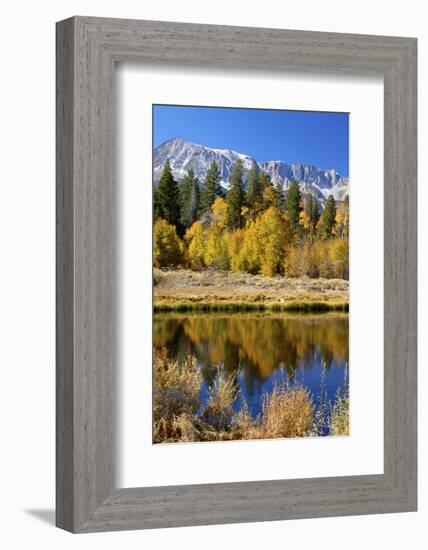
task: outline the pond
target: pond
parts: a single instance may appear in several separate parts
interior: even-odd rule
[[[310,391],[316,407],[323,403],[334,400],[338,391],[342,392],[347,389],[348,379],[349,333],[349,314],[335,313],[312,314],[270,313],[188,313],[184,314],[170,313],[154,314],[154,345],[156,349],[166,348],[169,355],[181,362],[187,354],[193,354],[197,359],[203,378],[200,399],[203,404],[208,398],[208,388],[212,385],[219,367],[224,368],[227,373],[235,375],[241,394],[247,401],[251,415],[255,418],[261,411],[263,393],[270,393],[277,382],[302,385]],[[238,410],[241,405],[238,399],[235,405]]]

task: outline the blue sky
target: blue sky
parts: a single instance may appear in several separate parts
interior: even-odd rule
[[[253,156],[257,161],[281,160],[291,163],[313,164],[319,168],[328,169],[334,168],[343,176],[349,176],[349,115],[345,113],[227,108],[154,105],[154,126],[153,131],[154,147],[174,137],[182,137],[192,142],[220,149],[230,149]]]

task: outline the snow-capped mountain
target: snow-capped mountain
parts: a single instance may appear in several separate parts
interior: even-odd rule
[[[293,179],[299,182],[302,193],[310,193],[323,203],[331,193],[336,200],[343,200],[349,193],[349,178],[343,177],[334,169],[323,170],[311,165],[289,164],[281,160],[258,162],[253,158],[247,155],[227,149],[216,149],[192,143],[182,138],[178,137],[165,142],[154,149],[153,165],[155,184],[159,180],[165,161],[169,159],[174,177],[179,181],[186,175],[188,170],[192,168],[198,180],[203,181],[212,161],[216,160],[220,173],[221,183],[224,188],[228,188],[229,174],[234,163],[239,159],[243,162],[245,172],[244,181],[253,163],[257,163],[260,169],[268,173],[274,184],[280,183],[285,190]]]

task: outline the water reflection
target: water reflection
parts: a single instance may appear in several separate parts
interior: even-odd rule
[[[170,354],[180,360],[189,352],[196,356],[203,375],[205,388],[211,385],[216,373],[217,365],[222,365],[228,373],[236,374],[241,391],[247,400],[253,414],[259,414],[262,393],[271,391],[275,381],[302,382],[313,394],[315,401],[319,400],[321,392],[325,391],[328,398],[333,399],[338,388],[342,389],[346,383],[345,370],[348,362],[349,346],[348,329],[349,319],[347,314],[266,314],[262,313],[202,314],[165,314],[154,315],[154,347],[167,348]]]

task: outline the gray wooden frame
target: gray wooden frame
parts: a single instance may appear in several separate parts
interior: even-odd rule
[[[417,473],[416,270],[417,112],[416,39],[406,38],[96,18],[74,17],[57,24],[57,475],[57,526],[73,532],[83,532],[258,521],[376,513],[414,511],[417,506]],[[114,431],[115,297],[115,218],[113,96],[115,62],[129,62],[281,72],[290,71],[381,75],[384,80],[384,248],[385,254],[384,285],[384,474],[378,475],[164,487],[115,489],[114,482],[115,435]]]

